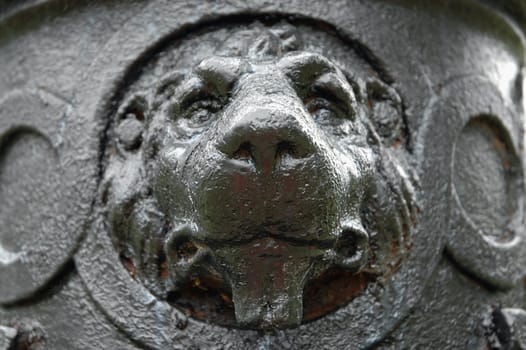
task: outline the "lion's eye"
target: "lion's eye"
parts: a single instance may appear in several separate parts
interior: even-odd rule
[[[215,115],[221,108],[221,103],[218,99],[211,97],[206,98],[198,99],[188,105],[186,109],[185,117],[188,121],[188,127],[198,128],[204,126],[205,126],[213,120]]]
[[[310,96],[304,99],[304,103],[307,109],[312,116],[315,121],[321,125],[332,124],[347,118],[347,114],[344,108],[341,107],[339,103],[329,96],[325,95],[319,96]]]

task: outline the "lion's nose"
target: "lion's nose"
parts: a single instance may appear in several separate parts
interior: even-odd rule
[[[296,165],[312,155],[315,147],[311,137],[312,133],[308,131],[308,125],[292,113],[288,113],[274,108],[260,108],[248,111],[234,121],[219,146],[219,150],[235,161],[252,164],[258,170],[264,173],[268,173],[280,168],[285,168]]]

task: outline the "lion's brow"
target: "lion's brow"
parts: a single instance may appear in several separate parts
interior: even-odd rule
[[[238,78],[242,72],[243,61],[239,58],[235,57],[228,57],[214,56],[201,61],[194,70],[194,71],[199,78],[203,81],[204,85],[214,88],[218,93],[227,93],[233,84]]]
[[[278,63],[279,68],[283,71],[285,75],[298,83],[302,83],[295,80],[305,80],[312,81],[323,74],[336,71],[336,66],[325,57],[319,54],[307,52],[299,52],[283,57]]]

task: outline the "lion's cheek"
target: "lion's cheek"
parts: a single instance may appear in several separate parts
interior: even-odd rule
[[[167,215],[169,220],[190,220],[193,211],[191,203],[190,190],[187,179],[183,178],[181,170],[184,164],[184,155],[185,149],[171,148],[165,148],[160,154],[158,163],[152,170],[152,186],[153,194],[159,204],[161,211]]]

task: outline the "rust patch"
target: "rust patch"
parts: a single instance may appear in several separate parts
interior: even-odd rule
[[[159,266],[159,277],[164,280],[166,280],[169,276],[168,265],[166,261],[163,261]]]
[[[198,249],[194,243],[190,241],[186,241],[181,244],[181,245],[177,246],[176,253],[178,258],[182,260],[186,261],[190,260],[191,257],[195,255]]]
[[[492,135],[492,139],[491,142],[492,146],[497,152],[501,157],[502,164],[504,169],[507,171],[509,171],[511,167],[511,163],[508,156],[509,154],[508,148],[506,144],[495,135]]]
[[[198,278],[193,278],[185,285],[176,292],[170,292],[167,297],[168,302],[182,310],[188,316],[201,320],[209,322],[210,321],[229,326],[235,326],[236,324],[234,309],[231,292],[223,279],[213,275],[202,275]]]
[[[391,147],[396,149],[400,148],[403,144],[403,142],[400,138],[396,138],[398,139],[395,139],[391,145]]]
[[[504,139],[503,139],[500,131],[503,129],[490,120],[490,122],[477,120],[472,123],[476,125],[487,135],[485,136],[490,139],[492,147],[494,148],[496,152],[500,155],[503,167],[507,171],[511,170],[512,162],[510,157],[513,153],[513,146],[509,145],[511,144]]]
[[[127,257],[121,254],[120,259],[126,269],[129,273],[132,278],[135,279],[136,275],[136,268],[133,259]]]
[[[323,316],[333,311],[350,302],[364,290],[368,284],[374,277],[371,275],[363,272],[356,274],[337,268],[335,268],[328,271],[319,277],[308,283],[304,290],[303,313],[303,321],[309,321],[314,320]]]
[[[227,326],[235,327],[237,325],[234,310],[234,305],[232,301],[232,294],[224,280],[212,275],[207,275],[194,278],[176,292],[169,293],[168,300],[171,304],[178,307],[188,316],[204,321],[217,323]],[[314,320],[334,311],[348,303],[365,290],[366,286],[375,279],[375,275],[364,272],[355,274],[340,268],[333,268],[307,284],[304,290],[303,313],[303,321],[306,322]]]
[[[400,246],[398,241],[392,241],[390,245],[390,255],[393,257],[397,257],[400,251]]]

